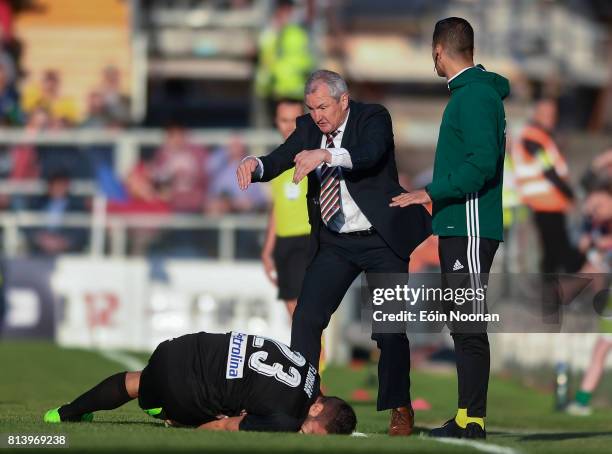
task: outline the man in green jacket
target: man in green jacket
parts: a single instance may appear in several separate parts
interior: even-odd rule
[[[499,243],[503,238],[502,187],[505,147],[505,113],[502,100],[509,94],[509,82],[504,78],[473,64],[474,32],[469,23],[461,18],[451,17],[437,22],[433,35],[432,56],[437,74],[447,79],[451,96],[443,115],[436,151],[433,180],[426,188],[394,197],[390,205],[400,207],[433,202],[433,233],[439,236],[439,253],[442,273],[447,277],[443,281],[448,285],[450,273],[469,273],[468,287],[482,288],[490,268]],[[458,381],[458,414],[442,426],[431,431],[432,436],[462,438],[486,438],[484,422],[490,363],[490,352],[486,327],[475,330],[460,326],[451,327],[456,353]],[[470,312],[486,313],[485,302],[474,300]]]

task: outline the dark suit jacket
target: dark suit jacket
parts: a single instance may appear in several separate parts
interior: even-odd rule
[[[384,106],[350,101],[350,113],[343,136],[341,146],[349,151],[353,165],[352,169],[342,169],[348,191],[361,210],[386,242],[398,256],[408,259],[412,251],[431,234],[431,217],[422,205],[417,205],[404,208],[389,207],[391,198],[405,191],[399,184],[394,151],[394,144],[391,118]],[[256,178],[257,170],[253,175],[253,181],[269,181],[293,166],[295,155],[305,149],[317,149],[321,147],[322,133],[308,114],[298,118],[296,129],[286,142],[261,159],[264,171],[260,179]],[[318,249],[319,233],[322,224],[319,205],[320,181],[314,170],[308,176],[307,206],[311,227],[311,236],[312,258]]]

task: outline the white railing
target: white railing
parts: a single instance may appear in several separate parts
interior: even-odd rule
[[[161,129],[139,129],[119,130],[75,129],[31,134],[20,128],[1,128],[0,133],[0,144],[15,145],[23,144],[42,145],[59,145],[76,146],[109,145],[114,151],[115,172],[119,176],[125,176],[138,161],[140,150],[142,146],[158,146],[163,143],[164,133]],[[227,144],[233,137],[239,137],[253,154],[261,154],[273,147],[278,145],[282,141],[278,133],[273,129],[257,130],[251,129],[201,129],[190,131],[188,135],[191,142],[201,145],[210,146]]]
[[[209,229],[218,230],[218,259],[231,260],[236,256],[235,232],[239,229],[260,231],[265,228],[266,220],[264,215],[233,215],[218,217],[176,214],[158,215],[107,215],[104,198],[98,193],[95,182],[86,180],[73,180],[70,191],[75,195],[94,197],[92,214],[68,214],[62,222],[64,226],[87,228],[90,234],[89,254],[102,257],[108,249],[111,256],[123,256],[127,255],[128,230],[135,228],[157,228],[165,230]],[[1,128],[0,133],[0,144],[11,145],[27,144],[36,145],[64,145],[74,147],[86,147],[94,145],[107,145],[113,149],[115,172],[121,179],[137,164],[141,148],[147,146],[158,146],[163,142],[164,132],[158,129],[134,129],[119,131],[88,129],[79,129],[31,134],[20,128]],[[240,137],[252,154],[261,154],[280,143],[281,139],[275,130],[231,129],[204,129],[189,131],[189,140],[194,143],[209,146],[217,146],[225,144],[235,137]],[[23,228],[45,227],[46,218],[43,214],[36,212],[0,213],[0,228],[2,232],[3,253],[10,257],[19,255],[24,249]],[[0,181],[0,195],[39,195],[45,192],[45,183],[40,180],[26,181]]]
[[[106,213],[103,198],[96,198],[93,213],[71,214],[64,216],[59,226],[69,228],[81,228],[89,230],[88,254],[95,257],[111,256],[116,257],[125,257],[128,253],[127,248],[129,229],[157,229],[161,231],[174,230],[208,230],[217,231],[217,255],[213,258],[221,260],[232,260],[236,258],[236,234],[237,230],[262,232],[266,227],[267,215],[234,215],[212,216],[176,214],[156,215],[111,215]],[[48,218],[45,214],[37,212],[20,212],[16,213],[3,213],[0,217],[0,228],[2,232],[3,254],[8,257],[18,256],[24,249],[24,229],[44,227]]]

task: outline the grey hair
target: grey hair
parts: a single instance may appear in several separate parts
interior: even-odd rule
[[[339,101],[342,95],[348,92],[348,88],[346,82],[338,73],[328,70],[317,70],[310,75],[305,85],[304,94],[305,96],[314,92],[318,84],[322,83],[326,84],[329,89],[330,95],[337,101]]]

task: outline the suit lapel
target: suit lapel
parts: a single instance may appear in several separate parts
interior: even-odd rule
[[[314,122],[311,122],[308,134],[307,140],[306,149],[316,149],[320,148],[322,139],[322,134],[321,132]],[[313,196],[318,199],[320,191],[320,184],[316,172],[312,172],[307,175],[308,181],[308,194]],[[318,204],[317,207],[318,210]]]
[[[357,115],[357,111],[358,109],[355,102],[350,101],[349,108],[349,114],[347,122],[345,131],[343,132],[341,144],[340,148],[347,148],[347,143],[351,143],[350,139],[351,139],[350,135],[354,133],[354,127],[355,119]]]
[[[318,127],[313,123],[313,127],[311,129],[309,140],[309,148],[307,149],[319,149],[321,146],[322,138],[322,134]]]

